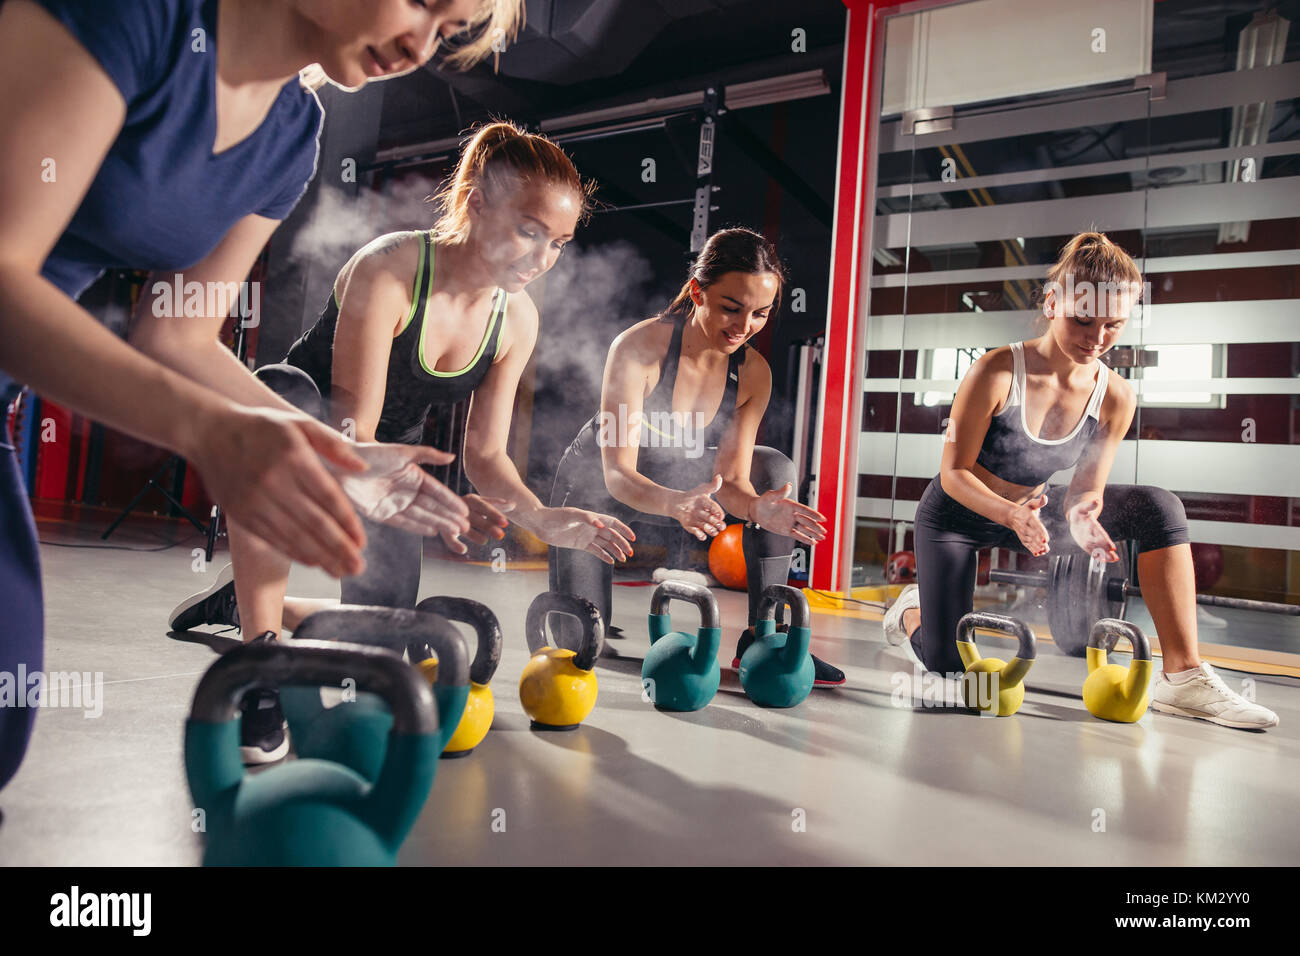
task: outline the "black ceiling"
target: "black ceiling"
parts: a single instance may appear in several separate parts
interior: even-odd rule
[[[527,25],[518,42],[501,55],[497,71],[490,60],[463,74],[438,68],[436,63],[394,84],[386,91],[379,148],[451,137],[490,115],[503,115],[527,124],[575,112],[701,89],[723,81],[733,83],[822,68],[838,92],[845,14],[843,0],[632,0],[527,0]],[[793,52],[794,30],[804,30],[806,52]]]

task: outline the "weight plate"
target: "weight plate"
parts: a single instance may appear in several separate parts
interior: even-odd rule
[[[1090,557],[1077,550],[1068,554],[1054,557],[1049,570],[1048,617],[1053,639],[1062,652],[1070,656],[1084,657],[1091,629],[1098,620],[1109,617],[1122,619],[1126,609],[1126,600],[1112,601],[1109,597],[1109,580],[1116,578],[1127,581],[1129,566],[1127,550],[1120,546],[1120,561],[1094,567]]]
[[[1072,646],[1069,635],[1073,632],[1073,622],[1069,613],[1070,605],[1066,583],[1068,579],[1066,573],[1069,557],[1056,555],[1050,560],[1047,575],[1047,589],[1046,598],[1049,627],[1054,641],[1064,654],[1072,653],[1068,648]]]
[[[1090,575],[1090,559],[1077,549],[1068,556],[1066,570],[1070,628],[1067,635],[1068,646],[1061,648],[1069,655],[1079,657],[1086,657],[1086,646],[1091,624],[1100,608],[1093,590],[1100,578]]]

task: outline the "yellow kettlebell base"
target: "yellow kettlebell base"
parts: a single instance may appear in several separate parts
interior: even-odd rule
[[[1082,689],[1082,698],[1086,708],[1093,716],[1113,722],[1134,723],[1141,719],[1148,707],[1149,695],[1148,690],[1152,665],[1151,661],[1134,661],[1130,667],[1114,664],[1105,664],[1095,667],[1085,680]],[[1088,655],[1094,654],[1090,647]]]
[[[981,713],[996,716],[1009,716],[1015,714],[1023,704],[1025,689],[1023,682],[1018,680],[1011,686],[1006,686],[1001,676],[1007,663],[997,658],[980,658],[969,665],[962,679],[963,694],[967,707]]]
[[[494,718],[495,708],[493,695],[490,686],[472,683],[459,724],[441,754],[442,758],[454,758],[468,755],[481,743],[488,733]],[[436,683],[438,668],[437,658],[427,658],[416,665],[432,686]]]
[[[598,691],[595,671],[584,671],[574,665],[575,651],[548,647],[535,654],[525,667],[520,679],[519,690],[521,703],[534,728],[540,730],[574,730],[594,709]]]
[[[1096,717],[1113,722],[1136,723],[1148,708],[1150,683],[1154,670],[1149,643],[1139,627],[1121,620],[1103,619],[1094,626],[1086,652],[1088,675],[1082,686],[1081,696],[1087,710]],[[1118,638],[1128,639],[1133,653],[1131,664],[1127,666],[1108,662],[1108,650]]]
[[[494,698],[490,686],[471,683],[471,687],[460,722],[443,752],[443,757],[456,757],[466,755],[474,750],[485,738],[493,722],[495,710]]]

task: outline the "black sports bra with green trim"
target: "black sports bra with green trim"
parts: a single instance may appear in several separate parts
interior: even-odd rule
[[[482,381],[496,357],[509,296],[502,288],[495,293],[490,318],[475,358],[460,371],[441,372],[427,366],[424,361],[426,310],[434,273],[434,245],[428,232],[421,234],[421,252],[414,285],[413,304],[402,329],[391,345],[383,405],[375,436],[378,441],[420,444],[426,419],[435,406],[452,406],[469,397]],[[333,347],[338,315],[338,304],[333,292],[316,323],[291,346],[285,361],[310,375],[325,399],[331,392]]]

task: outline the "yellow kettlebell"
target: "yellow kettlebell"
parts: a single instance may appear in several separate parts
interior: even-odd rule
[[[957,647],[966,670],[963,680],[963,695],[967,706],[989,716],[1010,716],[1019,709],[1024,699],[1024,679],[1036,658],[1036,641],[1033,632],[1024,622],[1008,616],[980,611],[966,614],[959,621],[957,631]],[[981,657],[972,637],[977,628],[999,632],[1018,639],[1019,645],[1017,655],[1008,662],[992,657]]]
[[[1086,654],[1089,673],[1082,686],[1082,698],[1088,711],[1098,718],[1119,722],[1137,722],[1146,711],[1153,666],[1150,644],[1142,630],[1132,623],[1113,618],[1105,618],[1095,623],[1089,638]],[[1129,667],[1107,662],[1107,655],[1121,636],[1128,639],[1133,651],[1133,659]]]
[[[469,624],[476,633],[477,649],[470,670],[470,687],[461,718],[441,755],[446,758],[463,757],[472,752],[485,738],[493,722],[495,710],[493,693],[489,685],[499,663],[503,641],[501,628],[495,614],[485,605],[469,599],[446,596],[434,596],[420,602],[416,610],[433,613],[449,620]],[[429,656],[429,648],[409,648],[412,659],[431,684],[436,683],[438,666],[436,657]]]
[[[594,665],[602,647],[604,626],[600,613],[594,604],[577,596],[548,591],[538,595],[527,609],[525,632],[531,658],[524,668],[519,685],[520,701],[536,730],[574,730],[594,708],[598,691]],[[546,619],[552,612],[576,618],[583,632],[576,650],[553,646],[547,642]]]

